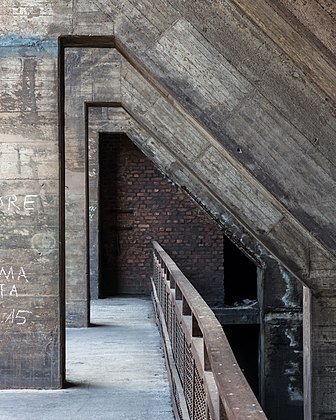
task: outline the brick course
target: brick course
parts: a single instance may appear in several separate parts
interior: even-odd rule
[[[105,288],[102,292],[107,295],[115,293],[128,294],[150,294],[150,279],[152,268],[152,240],[158,241],[171,256],[210,305],[219,305],[223,303],[223,233],[216,223],[179,187],[172,183],[156,169],[154,165],[125,135],[105,134],[100,137],[100,198],[101,218],[100,228],[101,234],[102,270],[104,278]]]

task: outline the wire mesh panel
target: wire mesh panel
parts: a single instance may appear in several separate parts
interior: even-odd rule
[[[158,278],[157,291],[158,299],[161,305],[161,293],[162,285],[161,287],[162,281],[162,271],[161,267],[159,267],[158,272]]]
[[[193,398],[194,368],[194,361],[189,347],[186,343],[185,346],[185,356],[184,379],[184,392],[189,413],[192,418],[193,408]]]
[[[176,338],[176,359],[175,359],[177,370],[179,374],[182,383],[183,383],[184,377],[184,347],[185,347],[184,336],[183,331],[179,322],[176,322],[176,327],[177,331]]]
[[[154,260],[153,277],[154,284],[156,288],[157,291],[158,289],[158,284],[159,270],[159,266],[158,261],[154,252],[153,256]]]
[[[193,401],[194,411],[193,418],[199,420],[207,420],[207,406],[206,395],[203,383],[203,381],[196,367],[195,366],[194,375],[194,403]]]
[[[169,296],[167,294],[167,326],[169,338],[171,343],[172,343],[172,302]]]
[[[160,300],[162,308],[163,313],[165,314],[165,286],[164,273],[161,273],[161,280],[160,287],[161,285],[160,292]]]
[[[183,418],[183,416],[181,408],[180,400],[179,395],[177,391],[176,383],[175,382],[173,378],[172,380],[172,391],[174,398],[177,410],[178,418],[180,420],[184,419]]]
[[[168,323],[169,309],[169,296],[167,292],[165,290],[165,308],[164,315],[167,327],[168,327]]]
[[[177,343],[177,326],[178,320],[174,309],[172,306],[172,339],[171,341],[173,356],[176,364]]]

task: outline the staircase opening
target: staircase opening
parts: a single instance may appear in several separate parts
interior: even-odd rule
[[[259,398],[260,344],[260,333],[259,294],[263,293],[258,288],[258,268],[234,243],[225,236],[224,241],[224,308],[221,312],[220,320],[228,340],[239,365],[257,398]]]
[[[258,295],[257,272],[257,266],[236,246],[226,237],[224,237],[224,266],[225,296],[224,301],[226,305],[233,305],[235,306],[252,303],[253,301],[257,301]]]
[[[259,398],[259,329],[260,331],[259,325],[239,324],[227,325],[223,326],[224,331],[239,365],[256,397]]]
[[[120,295],[150,295],[150,278],[152,271],[152,241],[156,240],[164,247],[209,305],[221,312],[222,325],[238,361],[251,387],[257,396],[259,395],[259,331],[257,266],[225,236],[220,228],[199,205],[192,201],[187,193],[164,176],[133,142],[124,133],[100,133],[98,143],[99,203],[99,262],[98,297],[105,298]],[[247,324],[242,321],[246,315],[246,306],[251,306],[255,320]],[[234,313],[225,311],[233,307],[236,309]]]

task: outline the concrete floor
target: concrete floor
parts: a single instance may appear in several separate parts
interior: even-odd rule
[[[149,299],[129,298],[116,298],[107,300],[100,300],[92,302],[91,322],[95,325],[87,329],[67,329],[67,380],[74,386],[58,391],[0,391],[0,419],[19,420],[82,420],[86,419],[115,420],[173,420],[168,380],[158,331],[154,320],[152,304]]]

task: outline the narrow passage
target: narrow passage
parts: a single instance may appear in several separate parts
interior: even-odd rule
[[[124,420],[173,420],[169,387],[163,354],[160,344],[160,338],[155,322],[151,300],[142,298],[113,298],[93,301],[91,319],[93,327],[85,329],[67,329],[67,379],[72,386],[61,391],[0,391],[0,419],[40,420],[63,420],[67,419],[76,420]]]

